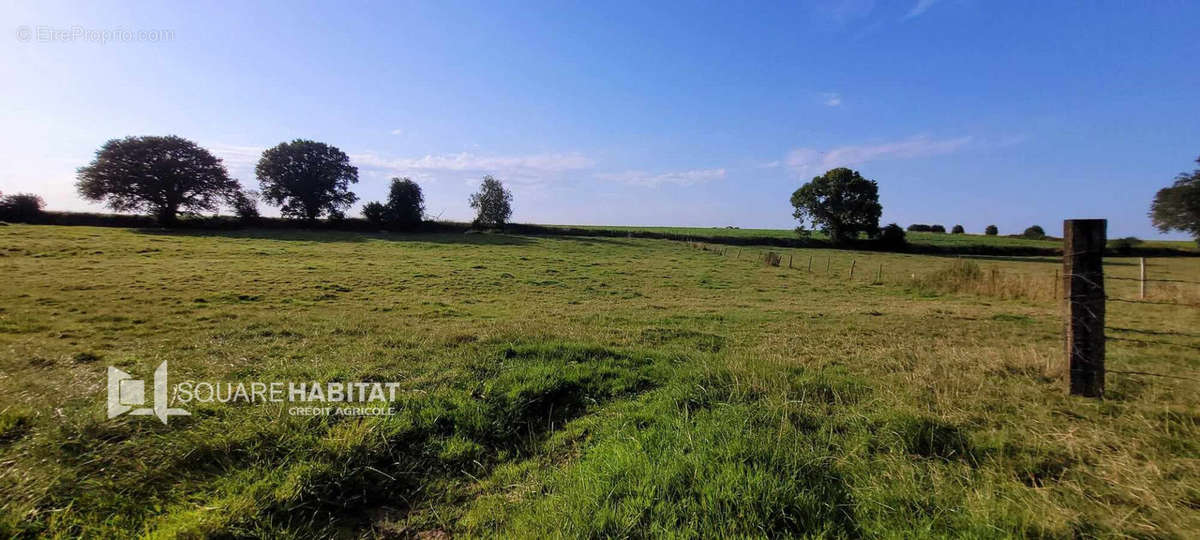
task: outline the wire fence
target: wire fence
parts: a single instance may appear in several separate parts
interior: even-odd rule
[[[876,285],[890,284],[950,292],[965,292],[1008,299],[1019,298],[1037,301],[1061,302],[1065,293],[1062,273],[1058,271],[1037,274],[993,267],[985,269],[967,259],[954,259],[956,266],[899,272],[889,267],[890,259],[865,256],[836,257],[837,267],[832,256],[802,255],[798,258],[795,253],[708,244],[701,242],[688,242],[689,247],[736,259],[754,259],[768,266],[782,267],[816,274],[839,275],[844,279]],[[1116,302],[1177,307],[1195,309],[1200,308],[1200,280],[1181,279],[1173,276],[1164,278],[1148,277],[1147,266],[1142,259],[1140,266],[1142,275],[1138,277],[1105,275],[1107,299]],[[1138,284],[1135,289],[1108,283],[1113,282]]]

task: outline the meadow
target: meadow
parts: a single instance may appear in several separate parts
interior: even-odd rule
[[[1061,239],[1052,237],[1061,232],[1061,228],[1048,227],[1046,231],[1051,237],[1044,239],[1035,239],[1012,235],[957,234],[909,231],[906,235],[909,243],[918,248],[927,247],[948,249],[977,247],[1006,248],[1024,247],[1054,249],[1061,248]],[[789,240],[799,238],[793,230],[716,227],[682,227],[573,225],[568,227],[575,229],[624,232],[645,232],[716,239],[725,238],[737,240],[752,239],[778,239]],[[1168,249],[1191,252],[1198,251],[1197,242],[1150,240],[1137,244],[1141,247]],[[814,239],[828,239],[821,231],[812,231],[809,236]]]
[[[288,230],[186,231],[7,225],[0,234],[0,536],[301,537],[326,536],[473,537],[1105,537],[1188,538],[1200,530],[1200,311],[1200,278],[1200,258],[1151,259],[1152,276],[1176,281],[1153,285],[1146,301],[1113,301],[1108,304],[1108,388],[1105,400],[1068,397],[1063,390],[1062,324],[1054,281],[1058,258],[950,257],[810,249],[781,249],[781,266],[763,264],[764,249],[633,238],[525,236],[498,234],[384,234]],[[270,381],[397,381],[402,387],[392,417],[293,416],[282,404],[195,404],[165,425],[152,417],[105,417],[105,373],[111,365],[145,378],[166,359],[173,380]],[[1138,275],[1135,259],[1109,258],[1105,274],[1119,279]],[[1112,279],[1107,293],[1118,300],[1136,298],[1136,282]]]

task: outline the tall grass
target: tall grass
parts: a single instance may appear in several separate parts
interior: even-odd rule
[[[1057,290],[1055,276],[1041,276],[1004,272],[995,268],[985,271],[976,262],[967,260],[956,260],[947,266],[926,274],[913,276],[910,281],[910,286],[921,292],[929,293],[944,292],[977,294],[1005,299],[1025,299],[1037,301],[1051,301],[1055,299]]]

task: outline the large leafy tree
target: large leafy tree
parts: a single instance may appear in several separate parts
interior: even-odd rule
[[[864,232],[873,237],[879,233],[879,221],[882,211],[878,198],[878,188],[876,182],[864,178],[856,171],[846,168],[835,168],[805,184],[792,194],[791,203],[795,210],[793,215],[800,223],[801,230],[808,221],[821,229],[836,243],[842,243],[853,239]]]
[[[238,183],[230,178],[221,160],[192,141],[173,136],[134,136],[107,141],[97,152],[95,159],[77,171],[77,189],[85,199],[103,202],[115,211],[141,211],[153,213],[162,224],[174,223],[179,212],[194,213],[217,210],[222,203],[231,201],[238,191]]]
[[[1154,225],[1158,230],[1165,233],[1174,230],[1190,233],[1200,244],[1200,168],[1192,172],[1179,174],[1172,186],[1159,190],[1153,200],[1149,214]],[[1196,162],[1200,165],[1200,157]]]
[[[349,189],[349,185],[358,182],[358,169],[351,165],[348,156],[337,148],[320,142],[299,139],[283,143],[265,151],[256,167],[256,175],[260,182],[262,199],[281,207],[281,213],[285,216],[314,220],[324,215],[339,216],[358,199]]]
[[[469,201],[470,207],[477,210],[477,215],[474,221],[476,224],[499,227],[504,225],[512,215],[511,207],[512,195],[503,185],[501,181],[488,175],[483,177],[479,192],[471,195]]]

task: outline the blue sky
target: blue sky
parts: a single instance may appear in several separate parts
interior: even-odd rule
[[[1035,223],[1055,232],[1064,217],[1108,217],[1110,236],[1158,237],[1145,215],[1151,198],[1200,155],[1200,45],[1194,30],[1200,9],[1197,2],[985,2],[981,0],[845,1],[820,2],[337,3],[265,2],[25,3],[0,7],[8,36],[0,40],[0,192],[40,192],[53,209],[100,209],[78,200],[73,175],[105,140],[132,134],[176,134],[194,140],[220,156],[245,186],[256,187],[252,167],[262,149],[293,138],[312,138],[343,148],[360,169],[359,202],[382,198],[391,176],[411,176],[423,186],[430,215],[444,219],[469,219],[467,197],[483,174],[495,174],[514,191],[514,220],[541,223],[793,227],[788,197],[799,185],[828,168],[848,165],[879,183],[885,222],[962,224],[976,233],[992,222],[1009,234]],[[132,39],[90,37],[107,30],[132,32]]]

